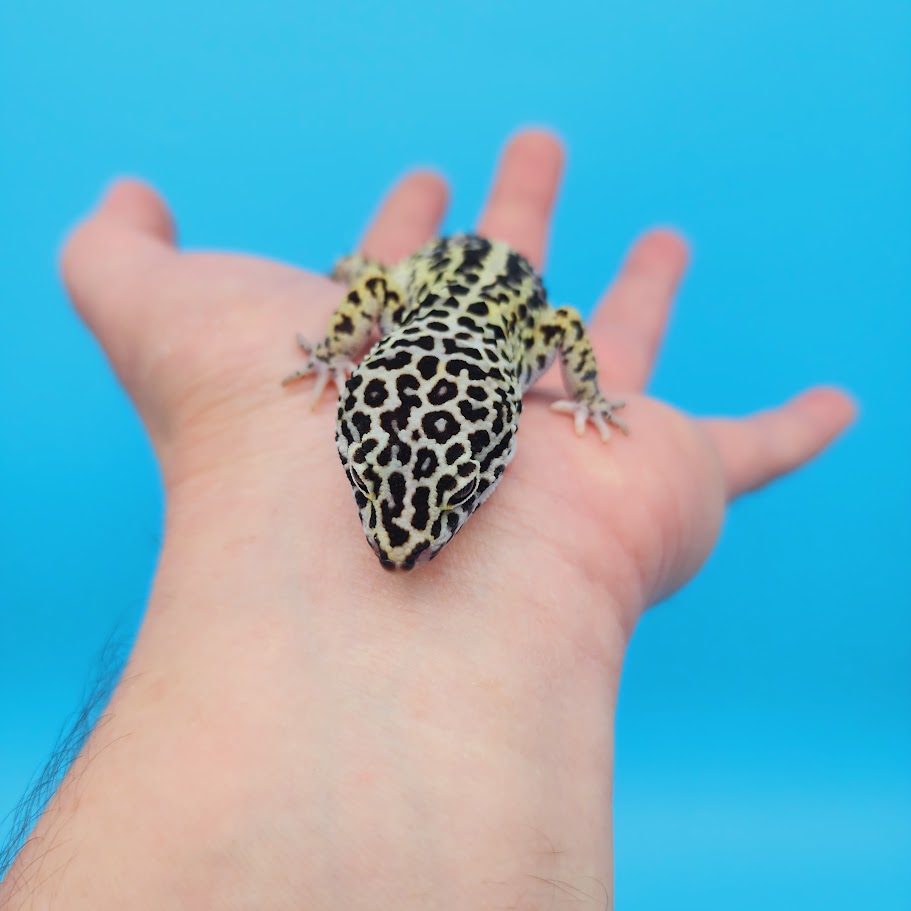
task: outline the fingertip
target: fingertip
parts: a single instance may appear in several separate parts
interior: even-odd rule
[[[702,423],[712,437],[720,455],[726,478],[729,498],[733,498],[758,488],[802,466],[828,447],[856,418],[857,406],[852,396],[834,386],[817,386],[796,395],[779,406],[738,419],[708,419]]]
[[[671,226],[656,226],[643,233],[634,244],[630,254],[630,259],[637,259],[649,266],[657,265],[666,267],[679,274],[685,271],[692,257],[691,244],[687,237],[679,230]]]
[[[444,176],[432,168],[420,168],[408,173],[397,182],[385,197],[378,212],[366,232],[361,245],[364,254],[385,263],[393,263],[410,254],[430,240],[438,231],[449,202],[449,185]]]
[[[142,233],[149,235],[168,245],[173,245],[176,241],[176,232],[175,221],[165,200],[154,188],[145,182],[134,178],[119,178],[110,185],[103,195],[96,213],[99,217],[115,219]]]
[[[403,178],[403,182],[423,193],[431,194],[448,199],[449,193],[449,186],[446,177],[439,171],[432,167],[422,166],[412,170]]]
[[[520,184],[525,183],[525,191],[532,196],[538,195],[535,185],[540,187],[548,209],[552,206],[565,167],[566,157],[565,145],[556,133],[544,127],[524,127],[508,138],[501,155],[500,170],[508,175],[512,172]]]
[[[813,387],[798,394],[788,402],[786,407],[802,414],[805,418],[814,422],[823,430],[828,431],[830,439],[848,428],[857,420],[860,410],[858,401],[852,394],[836,386],[825,385]]]
[[[489,239],[503,242],[527,257],[537,270],[542,268],[552,212],[562,175],[564,160],[563,144],[551,130],[535,127],[522,129],[508,139],[501,154],[489,195],[478,223],[478,232]]]
[[[449,204],[450,192],[449,183],[443,174],[433,168],[421,167],[410,172],[403,177],[398,186],[398,191],[403,217],[413,213],[425,229],[428,223],[434,224],[442,218]]]
[[[76,308],[89,325],[99,333],[104,333],[106,317],[122,308],[123,288],[141,264],[173,251],[174,229],[173,220],[164,201],[155,190],[143,182],[131,178],[116,181],[105,191],[95,209],[71,229],[65,239],[58,256],[60,273]]]
[[[542,159],[562,166],[566,157],[566,144],[560,135],[551,128],[540,125],[527,125],[517,130],[508,137],[504,152]]]

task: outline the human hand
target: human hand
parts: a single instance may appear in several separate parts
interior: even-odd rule
[[[641,395],[687,254],[676,234],[653,231],[637,244],[592,321],[605,393],[626,399],[631,434],[602,445],[594,431],[579,440],[566,418],[548,410],[556,380],[545,381],[525,399],[517,454],[496,492],[437,559],[412,573],[385,573],[367,545],[334,447],[331,394],[311,413],[306,389],[282,389],[279,379],[296,365],[295,330],[318,339],[342,289],[318,275],[252,257],[177,251],[170,215],[159,197],[140,183],[122,182],[71,236],[62,264],[70,292],[141,413],[161,462],[167,496],[166,534],[154,589],[131,659],[104,717],[0,889],[10,908],[153,908],[372,909],[603,908],[610,905],[612,715],[625,642],[640,610],[684,582],[710,550],[727,500],[806,461],[849,422],[852,406],[834,390],[814,391],[775,411],[740,421],[697,421]],[[540,266],[561,165],[559,146],[545,133],[520,134],[507,149],[478,231],[509,243]],[[402,182],[388,198],[364,240],[366,254],[385,261],[401,258],[435,233],[445,205],[445,187],[434,175],[416,174]]]
[[[851,420],[852,406],[843,394],[831,389],[815,389],[779,408],[739,420],[697,420],[643,395],[687,256],[685,244],[674,232],[658,229],[641,238],[598,305],[591,328],[605,393],[628,402],[624,417],[633,432],[603,448],[594,431],[577,440],[568,421],[547,410],[561,388],[555,369],[526,396],[517,454],[492,498],[437,560],[420,570],[425,579],[458,586],[493,576],[513,593],[574,592],[581,584],[615,604],[628,631],[641,610],[683,585],[704,560],[715,540],[728,501],[806,462]],[[192,479],[204,486],[234,465],[269,454],[269,470],[295,478],[286,495],[319,520],[301,550],[323,573],[368,575],[376,586],[416,585],[382,576],[363,540],[351,494],[346,493],[332,440],[335,408],[329,391],[311,413],[306,389],[282,390],[277,382],[297,361],[294,330],[319,339],[343,290],[321,275],[246,256],[176,251],[171,217],[160,199],[144,186],[127,182],[117,185],[99,209],[74,235],[64,255],[64,274],[79,309],[99,337],[144,418],[162,463],[169,492]],[[508,243],[542,269],[549,222],[562,164],[559,144],[545,132],[518,135],[506,152],[477,232]],[[434,175],[420,172],[405,179],[389,196],[363,242],[365,254],[394,263],[435,235],[445,208],[446,187]],[[588,619],[596,625],[604,620],[600,609]]]

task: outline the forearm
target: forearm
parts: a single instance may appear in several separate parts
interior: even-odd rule
[[[288,478],[272,471],[269,481],[245,488],[229,480],[181,484],[172,497],[165,546],[143,629],[107,717],[76,764],[4,885],[10,908],[29,907],[393,908],[584,907],[602,908],[611,886],[610,803],[613,708],[624,638],[603,593],[558,586],[518,605],[490,569],[470,576],[384,575],[365,545],[365,561],[346,567],[339,545],[350,510],[314,535],[311,515],[337,515],[316,502],[306,514],[289,494]],[[581,618],[603,616],[602,628],[587,629]],[[604,600],[598,611],[583,600]]]

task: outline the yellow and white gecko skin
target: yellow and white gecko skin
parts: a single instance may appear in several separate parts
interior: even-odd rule
[[[302,368],[284,379],[285,384],[315,374],[314,404],[331,378],[340,391],[337,419],[337,449],[354,493],[366,537],[385,569],[410,569],[433,558],[493,491],[514,452],[523,394],[560,354],[565,387],[570,398],[551,406],[574,416],[576,432],[581,435],[590,420],[606,442],[610,425],[628,431],[613,413],[624,403],[605,400],[597,385],[597,364],[583,323],[575,309],[549,307],[542,282],[528,261],[505,245],[473,235],[458,235],[431,242],[416,254],[389,268],[355,255],[339,261],[332,276],[349,284],[350,290],[330,320],[327,337],[315,346],[297,337],[308,358]],[[352,359],[363,348],[377,322],[382,336],[356,367]]]

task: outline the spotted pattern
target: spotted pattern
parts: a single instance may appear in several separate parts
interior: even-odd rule
[[[542,282],[526,259],[506,246],[474,235],[459,235],[434,241],[414,255],[389,268],[355,255],[338,262],[333,276],[350,287],[331,320],[326,338],[315,347],[300,339],[308,360],[286,383],[315,373],[319,392],[329,377],[340,387],[336,436],[339,455],[350,483],[367,539],[385,568],[410,569],[434,557],[492,493],[514,453],[523,393],[560,355],[568,399],[553,406],[572,414],[579,434],[590,420],[607,440],[610,425],[626,429],[613,413],[623,403],[607,401],[599,392],[595,359],[581,317],[569,307],[550,308]],[[365,347],[376,323],[382,336],[356,367],[351,359]]]

